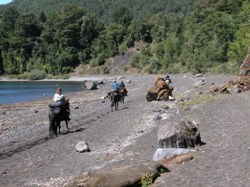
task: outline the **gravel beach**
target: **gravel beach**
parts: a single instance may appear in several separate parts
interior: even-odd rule
[[[193,160],[170,168],[170,172],[162,174],[153,184],[158,187],[171,186],[195,187],[200,186],[226,186],[250,186],[250,133],[250,102],[249,91],[236,94],[228,94],[212,95],[208,92],[213,85],[222,85],[237,77],[222,75],[202,75],[203,84],[196,84],[200,81],[193,75],[170,75],[173,82],[175,101],[159,101],[147,102],[145,97],[148,89],[152,86],[157,75],[128,75],[113,77],[97,77],[97,81],[103,80],[105,84],[100,84],[98,90],[87,90],[69,94],[72,120],[69,123],[69,133],[62,121],[62,133],[56,138],[49,138],[48,105],[53,99],[43,99],[31,102],[20,103],[11,105],[0,105],[0,186],[10,187],[17,186],[38,186],[42,187],[49,186],[62,186],[69,178],[80,175],[86,171],[117,165],[135,164],[142,161],[152,160],[153,155],[157,148],[157,136],[158,126],[169,120],[178,120],[184,118],[197,119],[200,123],[201,138],[206,144],[195,149]],[[124,79],[128,93],[124,104],[120,102],[118,111],[111,112],[110,101],[103,98],[110,89],[110,81],[114,78]],[[154,110],[165,106],[169,107],[164,120],[156,120]],[[88,144],[90,151],[81,153],[75,151],[75,145],[82,140]],[[179,103],[183,98],[190,102],[184,105]],[[78,77],[72,77],[68,80],[83,80]],[[93,76],[88,79],[93,80]]]

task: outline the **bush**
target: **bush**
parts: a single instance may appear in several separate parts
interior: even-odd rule
[[[29,80],[39,80],[47,78],[46,77],[46,72],[43,70],[34,70],[30,72],[27,77]]]
[[[222,74],[222,73],[237,75],[239,72],[239,68],[240,68],[238,64],[239,63],[223,63],[221,64],[217,64],[213,66],[213,67],[208,70],[209,72],[217,74]]]

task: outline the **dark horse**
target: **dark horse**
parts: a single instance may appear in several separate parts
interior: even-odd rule
[[[69,99],[63,104],[62,102],[56,102],[49,105],[50,109],[49,116],[49,133],[51,137],[53,136],[57,136],[57,127],[58,129],[60,134],[60,127],[61,129],[60,123],[61,121],[65,121],[67,130],[69,130],[68,126],[69,116],[70,112]]]
[[[118,106],[120,101],[121,101],[121,96],[119,92],[117,91],[112,91],[108,93],[108,97],[110,98],[111,104],[111,110],[113,113],[113,107],[115,107],[115,110],[118,110]]]
[[[123,104],[124,102],[125,96],[127,96],[128,90],[127,92],[126,88],[119,88],[119,92],[121,96],[121,99],[120,99]]]

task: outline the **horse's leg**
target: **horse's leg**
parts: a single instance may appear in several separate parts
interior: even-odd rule
[[[55,134],[54,131],[54,126],[53,128],[54,124],[53,126],[53,122],[54,121],[50,120],[49,125],[49,136],[51,137]]]
[[[113,105],[111,105],[111,112],[113,112]]]
[[[120,102],[116,102],[115,105],[115,110],[118,110],[118,103]]]
[[[111,96],[111,112],[113,112],[113,107],[115,104],[114,96]]]
[[[69,131],[68,124],[68,122],[69,121],[65,120],[67,131]]]
[[[58,133],[60,134],[61,133],[60,130],[61,128],[60,121],[57,121]],[[57,134],[57,127],[56,129],[56,136]]]
[[[56,122],[53,118],[53,116],[50,120],[50,122],[49,133],[50,137],[57,136],[57,132],[56,127],[57,129],[56,124]]]

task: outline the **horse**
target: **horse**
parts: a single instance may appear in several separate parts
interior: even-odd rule
[[[128,93],[126,89],[127,88],[119,88],[119,92],[121,96],[121,102],[124,103],[125,96],[127,96],[127,92]]]
[[[111,110],[113,113],[113,107],[115,107],[115,110],[118,110],[119,102],[121,101],[121,97],[120,93],[116,90],[117,91],[112,91],[108,93],[108,97],[110,98],[111,104]]]
[[[69,100],[68,98],[65,103],[60,102],[56,102],[49,105],[50,109],[49,116],[49,133],[52,138],[53,135],[57,137],[57,128],[60,134],[61,125],[60,124],[61,121],[65,121],[67,130],[69,130],[68,125],[70,111],[70,107]]]

